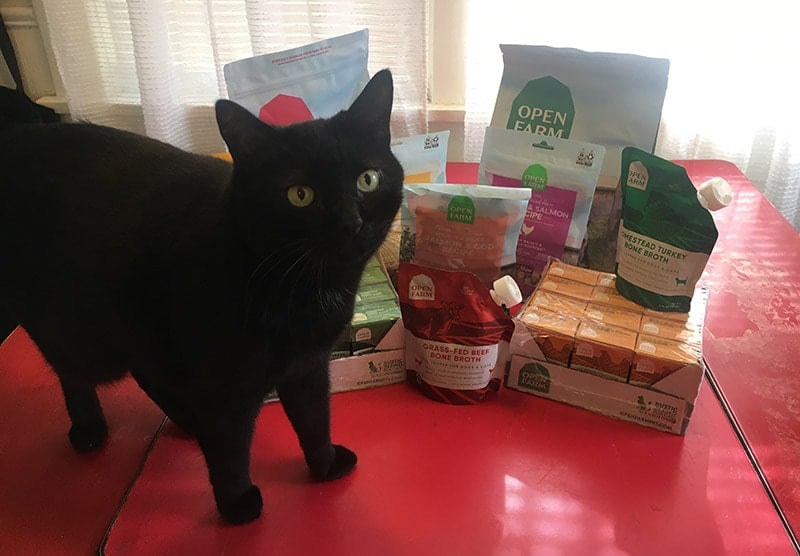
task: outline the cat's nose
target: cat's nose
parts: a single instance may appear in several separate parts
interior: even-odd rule
[[[359,233],[363,225],[363,220],[357,206],[347,204],[343,204],[338,207],[336,219],[338,220],[339,228],[343,233],[350,235],[352,237]]]

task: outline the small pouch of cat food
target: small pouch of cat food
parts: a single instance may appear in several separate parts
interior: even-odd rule
[[[265,122],[275,125],[285,125],[317,118],[328,118],[350,106],[369,80],[367,65],[368,57],[368,30],[364,29],[356,32],[331,38],[289,50],[256,56],[228,63],[224,67],[224,75],[230,99],[246,108]]]
[[[698,199],[698,192],[683,167],[634,147],[626,147],[622,153],[622,186],[623,198],[622,217],[617,245],[616,288],[619,293],[638,304],[656,311],[685,313],[689,311],[693,294],[718,237],[718,232],[711,214]],[[720,208],[725,205],[719,202],[715,207]]]
[[[474,274],[467,272],[453,272],[401,262],[399,269],[399,295],[401,311],[406,333],[405,357],[408,380],[431,399],[452,404],[471,404],[483,401],[492,393],[498,390],[509,355],[508,345],[514,330],[514,322],[504,309],[494,302],[486,285]]]
[[[492,127],[486,129],[485,139],[479,170],[479,182],[495,186],[530,188],[531,193],[516,250],[517,268],[515,276],[525,297],[532,292],[550,258],[563,259],[567,248],[579,252],[586,237],[587,223],[606,149],[602,145]]]
[[[445,130],[437,133],[416,135],[392,140],[391,147],[393,153],[403,167],[405,183],[446,183],[446,166],[449,131]]]
[[[466,271],[477,275],[488,289],[502,274],[512,274],[516,258],[517,242],[530,194],[530,189],[450,184],[407,184],[401,209],[402,227],[400,250],[400,261],[453,271]]]

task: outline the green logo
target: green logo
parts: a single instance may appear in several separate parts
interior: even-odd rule
[[[524,365],[520,370],[518,380],[518,386],[528,389],[544,393],[549,393],[550,389],[551,380],[548,369],[541,364],[532,362]]]
[[[466,196],[454,196],[448,205],[447,220],[453,222],[458,222],[468,224],[473,224],[475,217],[475,209],[474,204],[471,198]]]
[[[574,103],[569,88],[551,76],[547,76],[528,82],[513,101],[506,128],[522,131],[568,139],[570,135],[575,113]]]
[[[539,164],[535,164],[528,167],[523,173],[521,179],[523,186],[530,188],[536,191],[544,191],[547,185],[548,177],[547,171],[545,167]]]

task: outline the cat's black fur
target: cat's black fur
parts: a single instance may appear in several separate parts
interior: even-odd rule
[[[0,134],[0,302],[31,336],[60,379],[72,425],[68,436],[77,450],[91,450],[104,443],[107,428],[94,385],[123,377],[128,372],[177,425],[196,437],[205,456],[218,509],[226,520],[239,524],[259,517],[263,500],[250,479],[249,460],[253,426],[265,395],[274,386],[295,430],[313,478],[333,480],[350,472],[356,463],[355,453],[330,441],[328,358],[332,345],[352,315],[355,293],[364,265],[384,239],[401,202],[403,170],[391,152],[389,126],[393,89],[389,71],[378,72],[350,108],[333,117],[280,128],[266,125],[229,100],[216,103],[217,122],[235,164],[188,153],[145,137],[91,124],[59,124],[20,128]],[[314,201],[302,209],[289,202],[290,186],[314,188]],[[364,182],[374,183],[375,173],[357,182],[367,169],[377,169],[381,183],[373,192],[362,192]]]

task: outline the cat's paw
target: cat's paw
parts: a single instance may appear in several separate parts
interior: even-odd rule
[[[216,501],[218,509],[223,518],[230,523],[236,525],[243,524],[252,521],[260,516],[263,508],[263,503],[259,487],[252,485],[243,494],[234,499],[221,499],[218,497]]]
[[[100,447],[105,443],[108,433],[108,429],[105,421],[97,421],[89,423],[73,424],[69,431],[68,436],[73,447],[79,452],[83,453],[92,451]]]
[[[356,454],[344,446],[338,445],[332,445],[334,454],[333,458],[324,463],[317,462],[316,465],[309,465],[312,474],[315,479],[321,481],[331,481],[342,477],[350,473],[355,467],[357,462],[357,458]]]

